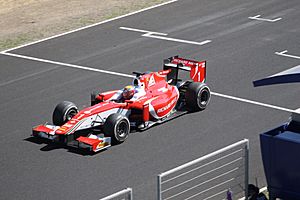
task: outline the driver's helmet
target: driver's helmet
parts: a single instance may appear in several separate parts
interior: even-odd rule
[[[134,87],[135,86],[129,85],[127,86],[123,89],[122,96],[125,100],[128,100],[132,98],[135,93],[135,91]]]

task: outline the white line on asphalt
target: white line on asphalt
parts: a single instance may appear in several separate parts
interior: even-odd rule
[[[69,64],[55,61],[43,59],[27,56],[10,53],[2,53],[0,54],[11,56],[25,59],[30,60],[41,62],[58,65],[67,67],[74,68],[78,69],[91,71],[96,72],[103,73],[120,76],[133,78],[134,76],[132,75],[115,72],[104,70],[102,70],[94,68],[83,66],[73,64]]]
[[[152,38],[164,40],[177,42],[182,43],[192,44],[197,45],[204,45],[211,42],[211,40],[206,40],[201,42],[197,42],[185,40],[172,38],[160,36],[150,35],[146,35],[147,34],[143,35],[143,36]]]
[[[25,59],[30,60],[41,62],[58,65],[67,67],[74,68],[78,69],[91,71],[103,73],[120,76],[132,78],[136,77],[135,76],[127,74],[115,72],[104,70],[97,69],[89,67],[81,66],[73,64],[69,64],[60,62],[43,59],[27,56],[10,53],[2,53],[0,54],[11,56]],[[259,102],[251,100],[241,98],[223,94],[218,93],[214,92],[211,92],[212,95],[218,96],[220,97],[238,101],[256,105],[260,106],[274,109],[287,112],[294,113],[299,113],[295,110],[289,109],[264,103]]]
[[[262,21],[271,22],[275,22],[281,20],[282,18],[271,19],[261,18],[259,17],[262,15],[255,15],[257,16],[249,17],[248,16],[249,19]]]
[[[120,29],[125,30],[136,32],[147,33],[144,35],[149,34],[163,35],[165,36],[169,35],[165,33],[156,32],[145,30],[138,29],[134,28],[124,27],[120,27]]]
[[[222,94],[214,92],[211,92],[211,94],[217,96],[225,98],[234,100],[247,103],[256,105],[265,107],[274,109],[283,111],[293,113],[299,113],[297,112],[296,111],[296,110],[289,109],[281,107],[268,104],[255,101],[241,98],[227,95]]]
[[[93,24],[86,26],[73,30],[56,35],[49,37],[36,41],[32,42],[22,45],[12,48],[5,50],[1,52],[0,53],[3,53],[18,49],[24,47],[28,46],[42,42],[52,39],[69,34],[79,31],[96,26],[103,24],[120,19],[126,17],[133,15],[149,10],[159,7],[179,1],[177,0],[172,0],[167,2],[166,2],[156,5],[146,8],[136,11],[120,16],[110,19],[106,20]]]
[[[290,55],[292,54],[287,54],[287,52],[289,51],[285,50],[281,52],[275,52],[276,56],[277,55],[293,58],[298,59],[300,59],[300,56]]]
[[[138,29],[134,28],[124,27],[120,27],[120,29],[125,30],[136,32],[146,33],[141,36],[146,37],[157,39],[171,41],[175,42],[191,44],[198,45],[204,45],[211,42],[211,40],[207,40],[200,42],[191,41],[187,40],[172,38],[168,37],[164,37],[168,35],[169,34],[164,33],[156,32],[145,30]]]

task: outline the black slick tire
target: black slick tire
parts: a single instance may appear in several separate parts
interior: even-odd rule
[[[211,95],[209,87],[205,83],[193,82],[188,85],[187,90],[185,94],[186,103],[186,107],[189,112],[195,112],[204,110],[207,106],[210,100],[210,97]]]
[[[55,107],[52,117],[53,124],[57,126],[61,126],[71,119],[73,117],[78,113],[78,109],[76,105],[73,103],[68,101],[64,101],[60,103]]]
[[[112,144],[118,144],[124,142],[127,138],[129,134],[130,130],[130,124],[128,118],[123,115],[118,113],[116,113],[109,115],[104,124],[103,127],[104,134],[112,139]]]

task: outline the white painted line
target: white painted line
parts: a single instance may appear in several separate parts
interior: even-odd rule
[[[206,40],[201,42],[197,42],[185,40],[172,38],[165,37],[161,36],[149,35],[144,34],[146,35],[143,35],[143,36],[152,38],[164,40],[177,42],[182,43],[190,44],[199,45],[201,46],[211,42],[211,40]]]
[[[255,15],[257,16],[249,17],[248,16],[249,19],[261,21],[271,22],[275,22],[281,20],[282,18],[271,19],[261,18],[259,17],[262,15]]]
[[[104,70],[97,69],[89,67],[76,65],[74,64],[70,64],[54,61],[43,59],[27,56],[10,53],[1,53],[1,54],[20,58],[41,62],[58,65],[73,68],[84,70],[97,72],[120,76],[125,77],[134,78],[135,76],[127,74],[116,72],[115,72]],[[294,110],[281,107],[268,104],[250,100],[232,96],[227,95],[214,92],[211,92],[211,94],[217,96],[229,99],[247,103],[278,110],[287,112],[300,114],[297,110]]]
[[[278,55],[287,53],[289,51],[285,50],[281,52],[275,52],[275,54],[279,54]]]
[[[156,32],[145,30],[133,28],[127,27],[120,27],[120,29],[129,31],[145,33],[141,36],[146,37],[157,39],[170,41],[182,43],[198,45],[204,45],[211,42],[211,40],[207,40],[200,42],[191,41],[187,40],[172,38],[168,37],[164,37],[168,35],[169,34],[164,33]]]
[[[25,59],[30,60],[41,62],[58,65],[67,67],[74,68],[78,69],[91,71],[96,72],[103,73],[120,76],[133,78],[136,77],[132,75],[115,72],[104,70],[102,70],[94,68],[83,66],[73,64],[69,64],[55,61],[43,59],[27,56],[15,54],[9,53],[3,53],[1,54],[6,55],[21,58]]]
[[[120,16],[110,19],[106,20],[93,24],[86,26],[73,30],[56,35],[49,37],[36,41],[32,42],[22,45],[12,48],[5,50],[1,52],[0,53],[3,53],[18,49],[24,47],[28,46],[42,42],[52,39],[69,34],[86,29],[103,24],[117,20],[123,18],[140,13],[146,11],[156,8],[173,3],[179,1],[177,0],[172,0],[167,2],[166,2],[156,5],[146,8],[136,11]]]
[[[120,29],[125,30],[136,32],[147,33],[143,35],[152,34],[167,36],[169,34],[164,33],[156,32],[145,30],[138,29],[134,28],[124,27],[120,27]]]
[[[256,105],[260,106],[274,109],[283,111],[293,113],[299,113],[297,112],[296,111],[296,110],[289,109],[281,107],[268,104],[255,101],[241,98],[227,95],[222,94],[214,92],[211,92],[211,94],[217,96],[225,98],[234,100],[247,103]]]
[[[277,55],[293,58],[298,59],[300,59],[300,56],[290,55],[292,54],[287,54],[287,52],[289,51],[285,50],[281,52],[275,52],[276,56]]]

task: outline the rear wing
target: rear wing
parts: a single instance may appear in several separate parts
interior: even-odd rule
[[[169,74],[167,76],[167,80],[172,82],[170,83],[176,85],[179,80],[178,75],[179,70],[188,71],[190,72],[190,78],[195,82],[200,82],[204,83],[206,80],[206,61],[197,61],[185,59],[178,56],[174,56],[164,60],[164,64],[163,69],[166,70],[171,70]]]

